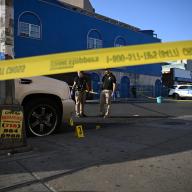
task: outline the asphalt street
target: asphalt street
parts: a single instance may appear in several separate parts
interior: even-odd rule
[[[159,105],[155,103],[120,103],[113,104],[112,117],[107,119],[97,117],[99,108],[98,104],[86,104],[86,112],[90,117],[79,119],[75,119],[75,125],[83,125],[85,138],[76,138],[74,131],[74,127],[68,128],[67,132],[57,134],[42,138],[36,137],[28,138],[28,144],[32,146],[32,150],[23,153],[5,154],[0,155],[0,191],[22,192],[28,191],[112,191],[150,192],[192,192],[192,115],[191,110],[192,106],[192,102],[184,102],[164,103]]]

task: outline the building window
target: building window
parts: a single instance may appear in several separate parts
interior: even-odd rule
[[[92,30],[90,31],[89,32],[87,38],[87,48],[90,49],[94,49],[101,48],[103,47],[103,43],[100,33],[96,30]]]
[[[122,37],[118,37],[115,39],[114,46],[115,47],[121,47],[126,45],[126,40]]]
[[[93,49],[100,48],[104,47],[102,45],[102,43],[103,45],[102,40],[94,38],[89,37],[88,40],[88,49]]]
[[[19,25],[19,35],[25,37],[29,37],[33,38],[40,39],[40,26],[28,23],[22,22],[20,22]]]
[[[121,47],[125,45],[122,44],[115,44],[115,47]]]
[[[19,17],[18,22],[18,35],[22,37],[26,37],[36,39],[40,39],[41,37],[41,23],[40,19],[38,15],[32,12],[27,11],[27,12],[22,13]]]

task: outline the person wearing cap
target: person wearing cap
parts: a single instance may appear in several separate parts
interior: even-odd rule
[[[106,118],[110,116],[111,105],[111,101],[114,95],[116,87],[116,79],[112,72],[108,69],[106,69],[104,75],[102,79],[102,90],[100,96],[100,116]]]
[[[73,86],[72,87],[72,91],[75,91],[75,104],[76,102],[75,109],[77,118],[78,117],[86,117],[85,113],[84,112],[84,108],[86,97],[86,91],[90,90],[89,89],[87,81],[87,79],[84,75],[84,72],[83,71],[79,71],[77,77],[75,77]]]

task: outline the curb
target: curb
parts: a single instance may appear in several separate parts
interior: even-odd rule
[[[112,100],[112,103],[155,103],[153,104],[157,103],[156,98],[141,99],[137,98],[139,99],[120,99]],[[97,104],[101,101],[98,100],[86,100],[86,104]],[[163,98],[163,102],[161,103],[171,103],[175,101],[167,98]]]
[[[15,148],[13,148],[4,150],[0,150],[0,156],[7,155],[15,154],[18,153],[22,153],[32,151],[33,147],[30,145],[26,145],[21,147]]]

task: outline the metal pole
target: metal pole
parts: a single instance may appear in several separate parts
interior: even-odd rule
[[[0,119],[0,149],[11,149],[26,146],[27,142],[26,141],[25,128],[23,110],[20,104],[16,102],[15,97],[15,85],[14,80],[8,80],[6,81],[0,81]],[[0,53],[4,55],[4,59],[14,59],[14,11],[13,0],[0,0]],[[11,117],[19,117],[21,120],[16,121],[16,120],[13,121]],[[17,128],[12,129],[16,124]],[[1,70],[0,73],[1,75]]]
[[[4,54],[4,59],[13,59],[14,57],[14,13],[13,0],[0,0],[0,51],[1,55]],[[15,104],[15,89],[14,80],[9,80],[5,81],[1,81],[0,84],[0,104],[11,105]]]

